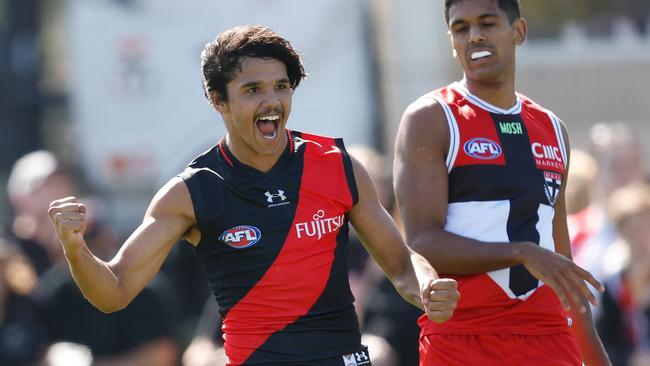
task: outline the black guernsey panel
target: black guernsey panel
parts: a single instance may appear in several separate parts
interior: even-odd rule
[[[506,163],[502,165],[492,164],[459,166],[452,170],[449,180],[454,189],[450,191],[449,202],[504,200],[510,203],[506,229],[510,241],[529,241],[539,244],[539,234],[536,229],[538,218],[536,214],[540,202],[546,201],[543,190],[539,188],[544,180],[543,172],[537,169],[530,147],[531,144],[525,124],[520,115],[502,115],[490,113],[494,124],[494,128],[502,149],[502,154]],[[538,280],[527,271],[522,264],[511,268],[509,285],[515,296],[521,296],[538,287]],[[516,124],[520,133],[514,134],[503,133],[499,127],[500,121]]]
[[[358,199],[351,163],[341,140],[290,131],[288,146],[274,167],[265,174],[239,162],[222,143],[195,159],[181,175],[190,192],[202,241],[194,248],[198,259],[204,268],[224,319],[224,346],[229,359],[228,365],[321,364],[319,360],[331,359],[343,354],[360,350],[360,336],[347,276],[348,213]]]

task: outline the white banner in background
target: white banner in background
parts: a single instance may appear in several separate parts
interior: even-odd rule
[[[194,156],[210,147],[224,134],[223,123],[204,98],[201,86],[200,53],[205,43],[211,40],[221,31],[239,24],[263,24],[271,27],[290,40],[302,52],[309,76],[294,94],[293,112],[289,122],[290,128],[346,138],[347,143],[371,143],[374,103],[371,95],[368,48],[364,43],[364,11],[360,2],[345,0],[296,1],[292,0],[182,1],[162,0],[119,1],[99,0],[71,0],[68,5],[68,29],[70,57],[71,100],[83,164],[92,182],[112,192],[139,190],[158,186],[178,172]]]

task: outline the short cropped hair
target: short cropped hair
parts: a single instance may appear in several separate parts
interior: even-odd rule
[[[507,14],[508,20],[512,23],[521,17],[520,8],[520,4],[519,0],[493,0],[497,1],[499,8]],[[449,11],[452,5],[459,2],[464,1],[473,1],[471,0],[445,0],[444,7],[445,5],[445,19],[448,24],[449,22]]]
[[[227,84],[235,78],[236,72],[241,71],[242,57],[250,57],[266,59],[275,59],[285,64],[291,88],[295,89],[306,75],[301,58],[297,50],[285,39],[266,26],[239,26],[220,33],[215,40],[206,44],[201,56],[203,87],[205,95],[210,100],[210,92],[216,92],[221,100],[228,101]]]

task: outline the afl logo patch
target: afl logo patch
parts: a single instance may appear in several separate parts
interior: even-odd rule
[[[468,140],[464,145],[464,150],[466,154],[474,158],[482,160],[490,160],[495,159],[501,156],[502,150],[499,144],[487,138],[482,137],[478,137]]]
[[[231,228],[225,231],[220,235],[219,240],[231,247],[237,249],[241,249],[250,247],[257,243],[261,238],[261,234],[260,230],[256,227],[247,225],[242,225]]]

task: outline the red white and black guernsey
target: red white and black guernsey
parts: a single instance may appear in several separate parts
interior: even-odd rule
[[[517,94],[516,104],[507,110],[496,107],[471,94],[463,84],[457,82],[427,94],[421,98],[433,98],[443,108],[450,131],[450,144],[446,161],[448,172],[448,207],[445,230],[466,237],[486,242],[490,245],[499,242],[530,241],[554,252],[553,223],[556,201],[566,173],[567,153],[560,122],[555,115],[521,94]],[[522,265],[481,274],[456,276],[462,296],[452,318],[443,324],[436,324],[423,317],[420,321],[425,334],[466,334],[473,335],[502,333],[532,335],[550,334],[568,331],[569,319],[553,290],[532,276]]]
[[[348,213],[359,199],[350,159],[341,140],[287,130],[289,141],[285,150],[271,170],[263,173],[238,161],[223,141],[195,159],[180,175],[189,189],[201,238],[195,249],[196,256],[203,267],[218,303],[223,321],[224,346],[229,365],[320,365],[327,366],[370,365],[367,349],[361,345],[359,328],[348,280]]]

